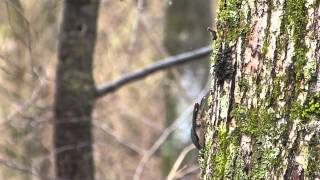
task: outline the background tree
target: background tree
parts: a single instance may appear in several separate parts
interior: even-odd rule
[[[202,179],[316,179],[320,177],[320,170],[318,166],[320,162],[320,130],[320,82],[320,37],[319,24],[320,12],[319,1],[307,0],[285,0],[281,1],[273,0],[260,1],[224,0],[219,2],[219,8],[217,24],[218,39],[214,43],[214,52],[212,58],[212,70],[214,78],[208,103],[212,106],[209,111],[210,119],[207,119],[209,126],[206,133],[206,144],[203,150],[203,157],[199,160],[202,170]]]
[[[56,91],[54,107],[54,135],[55,161],[56,177],[59,179],[73,179],[94,180],[94,174],[92,125],[92,112],[96,95],[95,85],[93,77],[92,69],[94,50],[96,41],[97,25],[97,20],[100,0],[73,0],[64,2],[63,18],[60,33],[58,55],[59,61],[56,74]]]

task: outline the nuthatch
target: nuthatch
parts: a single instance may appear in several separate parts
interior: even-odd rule
[[[196,148],[200,150],[203,149],[203,148],[205,144],[205,133],[207,129],[208,107],[206,100],[207,98],[205,97],[207,96],[203,97],[200,103],[201,104],[195,103],[192,120],[191,137],[191,139]]]

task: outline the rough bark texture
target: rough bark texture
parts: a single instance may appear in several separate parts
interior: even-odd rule
[[[213,44],[214,50],[212,61],[212,72],[215,78],[212,83],[210,103],[210,126],[206,134],[206,146],[203,151],[203,158],[199,159],[202,170],[202,179],[313,179],[320,178],[320,72],[319,68],[320,60],[320,15],[319,0],[263,0],[259,1],[249,0],[220,0],[217,25],[218,33],[218,40]]]
[[[64,0],[64,6],[63,19],[61,29],[59,43],[59,60],[56,75],[56,90],[54,108],[55,119],[54,124],[55,165],[56,179],[80,180],[94,180],[94,168],[92,148],[91,115],[94,103],[96,92],[92,72],[92,66],[94,50],[96,38],[96,23],[98,14],[99,0]]]

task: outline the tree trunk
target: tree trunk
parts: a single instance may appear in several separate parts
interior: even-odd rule
[[[63,18],[60,35],[58,56],[59,60],[56,75],[56,91],[54,107],[54,114],[55,118],[54,125],[55,166],[56,179],[80,180],[94,180],[94,166],[92,148],[91,115],[95,98],[95,86],[92,71],[93,56],[96,38],[96,28],[99,5],[99,0],[65,0],[64,5]]]
[[[218,39],[214,43],[214,50],[212,58],[212,70],[214,77],[208,103],[212,106],[209,111],[210,117],[206,135],[206,141],[202,157],[199,161],[201,166],[203,179],[315,179],[320,178],[320,74],[319,66],[320,62],[320,13],[319,0],[263,0],[259,1],[229,0],[221,0],[219,6],[217,26],[218,32]]]

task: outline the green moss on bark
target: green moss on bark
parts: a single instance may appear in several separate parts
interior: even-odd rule
[[[267,0],[268,6],[267,11],[268,15],[263,44],[261,51],[262,56],[258,58],[266,67],[267,71],[271,69],[271,77],[263,73],[265,69],[258,71],[257,76],[252,75],[251,79],[240,70],[241,75],[236,84],[245,99],[252,99],[251,104],[234,104],[228,107],[228,114],[219,120],[223,120],[227,117],[235,122],[235,127],[229,128],[230,124],[213,127],[211,139],[207,142],[214,142],[208,146],[215,150],[205,149],[213,154],[205,156],[204,161],[210,162],[207,166],[211,165],[210,174],[206,179],[222,179],[226,178],[245,179],[267,179],[271,177],[283,177],[284,173],[289,176],[295,163],[294,156],[303,153],[304,149],[308,149],[310,157],[307,164],[308,168],[307,177],[319,177],[319,172],[314,169],[319,165],[320,158],[313,158],[320,153],[319,146],[314,142],[319,139],[318,135],[313,135],[308,147],[301,143],[306,133],[305,129],[311,121],[319,121],[320,115],[320,93],[310,93],[308,84],[315,71],[316,64],[314,59],[308,59],[307,54],[309,50],[305,39],[307,38],[308,9],[306,0],[286,0],[283,4],[279,34],[276,38],[276,48],[272,59],[265,58],[270,45],[270,26],[274,1]],[[250,31],[248,21],[251,17],[251,11],[247,14],[240,6],[248,2],[241,0],[231,0],[229,1],[220,1],[218,17],[218,39],[213,45],[215,51],[212,58],[215,59],[219,47],[222,43],[227,46],[236,43],[241,36],[241,48],[246,48],[247,40],[245,35]],[[239,144],[241,137],[249,137],[251,152],[249,165],[243,159],[242,148]],[[224,104],[230,103],[228,97],[226,102],[225,91],[220,94],[219,105],[221,109]],[[252,91],[255,96],[249,97],[247,91]],[[270,82],[272,86],[266,85],[258,82]],[[266,92],[266,97],[260,97],[261,92]],[[242,49],[240,56],[246,55]],[[243,60],[249,57],[241,57],[237,59]],[[249,166],[248,172],[243,169]],[[219,109],[220,114],[225,110]],[[255,7],[259,3],[255,1]],[[213,59],[212,64],[216,63]]]
[[[308,21],[308,16],[306,4],[308,2],[305,0],[288,0],[288,19],[289,27],[291,26],[293,31],[294,51],[294,55],[292,59],[292,60],[295,64],[296,80],[297,81],[301,80],[303,77],[303,69],[306,64],[307,60],[306,55],[308,49],[305,42],[305,38],[307,33],[307,29],[306,28]]]
[[[250,27],[248,23],[247,25],[246,18],[244,12],[239,10],[241,8],[242,4],[246,2],[247,1],[239,0],[229,0],[227,1],[221,0],[219,4],[218,22],[217,23],[219,31],[218,32],[218,36],[222,38],[222,40],[226,43],[233,42],[238,39],[241,35],[245,35],[248,31],[249,33]]]
[[[320,162],[320,143],[319,138],[320,140],[320,134],[318,130],[318,133],[314,134],[309,143],[309,155],[307,169],[306,176],[310,178],[311,179],[315,179],[319,178],[320,174],[320,170],[319,166]]]

